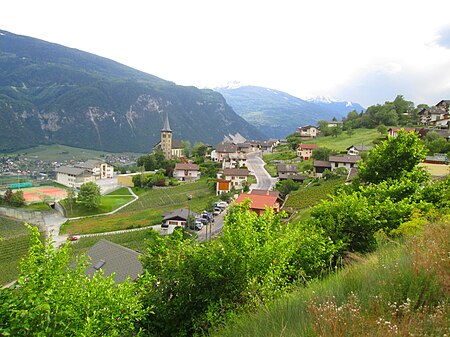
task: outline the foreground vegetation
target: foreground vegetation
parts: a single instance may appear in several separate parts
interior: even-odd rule
[[[447,256],[450,236],[450,218],[446,217],[432,224],[427,225],[422,233],[416,237],[410,237],[403,243],[384,241],[380,238],[381,247],[378,251],[363,258],[354,257],[353,262],[335,274],[324,279],[311,282],[306,288],[301,288],[270,305],[263,307],[255,314],[242,316],[232,324],[211,335],[224,337],[249,336],[267,337],[272,336],[328,336],[332,337],[351,336],[443,336],[449,331],[448,320],[450,313],[448,297],[448,281],[450,277],[450,270]]]

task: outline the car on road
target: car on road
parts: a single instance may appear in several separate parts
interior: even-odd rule
[[[196,222],[195,225],[194,229],[198,231],[202,229],[203,227],[203,223],[199,222]]]
[[[79,237],[77,236],[70,236],[66,239],[69,241],[75,241],[79,240]]]

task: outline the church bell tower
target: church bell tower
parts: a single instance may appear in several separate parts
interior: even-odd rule
[[[163,128],[161,131],[161,149],[163,152],[166,159],[168,160],[172,159],[172,131],[169,124],[168,114],[166,112]]]

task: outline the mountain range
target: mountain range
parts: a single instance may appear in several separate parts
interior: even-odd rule
[[[242,117],[267,136],[274,138],[283,138],[295,131],[297,127],[310,124],[315,126],[319,120],[330,120],[334,118],[340,119],[348,114],[348,112],[355,110],[359,113],[365,109],[357,103],[345,102],[340,102],[336,100],[322,97],[308,100],[304,100],[293,96],[281,91],[262,87],[252,86],[240,86],[233,82],[233,85],[214,89],[222,94],[233,109]]]
[[[5,152],[42,144],[60,144],[84,148],[117,152],[123,151],[148,152],[159,139],[164,117],[168,115],[175,139],[216,144],[229,134],[238,134],[251,139],[263,139],[264,135],[234,112],[221,94],[212,90],[181,86],[96,55],[29,37],[23,36],[0,30],[0,125],[0,151]]]

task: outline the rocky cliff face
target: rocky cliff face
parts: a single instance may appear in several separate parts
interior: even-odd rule
[[[258,139],[264,136],[235,113],[220,94],[211,90],[203,90],[193,87],[178,86],[171,82],[146,74],[109,60],[76,50],[34,39],[0,31],[0,108],[0,151],[8,151],[40,144],[56,143],[73,146],[110,151],[125,151],[148,152],[159,139],[164,117],[168,113],[174,138],[197,142],[203,142],[215,145],[222,140],[224,135],[238,132],[248,138]]]

